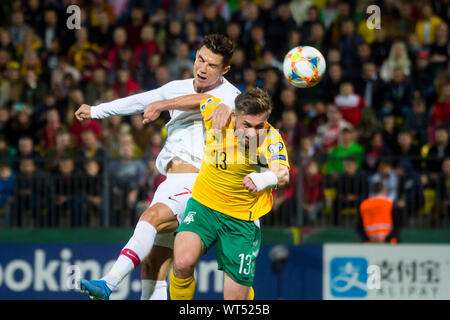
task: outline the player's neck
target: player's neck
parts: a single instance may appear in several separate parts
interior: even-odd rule
[[[194,79],[194,90],[198,93],[204,93],[214,89],[219,86],[223,83],[223,78],[221,75],[214,83],[210,85],[205,87],[200,87],[200,89]]]

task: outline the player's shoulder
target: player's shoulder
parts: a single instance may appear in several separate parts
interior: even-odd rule
[[[226,78],[222,77],[222,83],[218,86],[210,91],[210,92],[213,96],[215,94],[221,96],[225,98],[231,96],[236,96],[240,94],[241,93],[239,89],[229,82]]]
[[[277,129],[272,125],[269,123],[268,122],[266,126],[267,134],[267,138],[269,141],[282,140],[281,134],[280,134],[278,129]]]
[[[218,105],[221,101],[221,99],[217,97],[213,96],[210,97],[202,100],[201,99],[200,105],[200,109],[201,111],[205,111],[207,108],[211,108],[214,109],[216,105]]]

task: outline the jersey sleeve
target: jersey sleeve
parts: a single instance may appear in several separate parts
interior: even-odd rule
[[[202,116],[204,120],[206,130],[211,129],[212,123],[211,119],[207,121],[206,120],[209,116],[214,110],[221,102],[221,99],[215,97],[211,97],[201,101],[200,105],[200,109]]]
[[[260,151],[266,160],[269,167],[270,168],[274,163],[278,163],[286,166],[290,169],[288,158],[287,149],[285,144],[280,134],[276,129],[269,125],[267,136],[264,142]]]

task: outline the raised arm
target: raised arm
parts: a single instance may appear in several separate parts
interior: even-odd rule
[[[145,92],[132,95],[127,97],[114,100],[110,102],[102,103],[96,106],[90,106],[83,103],[75,113],[75,117],[79,120],[97,119],[101,119],[116,115],[121,116],[141,113],[149,103],[164,99],[164,98],[160,93],[160,89],[156,89]]]
[[[144,111],[143,118],[144,118],[143,123],[148,123],[155,120],[159,117],[160,113],[166,110],[194,110],[198,109],[202,100],[212,96],[208,94],[192,94],[190,95],[186,95],[170,99],[164,100],[155,101],[151,103],[146,106]]]
[[[143,124],[147,123],[157,119],[162,111],[169,110],[198,110],[202,100],[212,97],[210,94],[192,94],[171,99],[156,101],[150,104],[145,108],[143,118],[144,116]],[[212,129],[220,129],[224,127],[228,121],[232,111],[232,109],[224,103],[219,103],[207,117],[205,121],[212,120]]]

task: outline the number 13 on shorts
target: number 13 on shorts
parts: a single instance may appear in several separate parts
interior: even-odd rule
[[[251,254],[247,254],[241,253],[240,255],[239,253],[240,263],[240,267],[238,273],[240,274],[249,275],[252,271],[252,265],[253,267],[252,261],[253,255]]]

